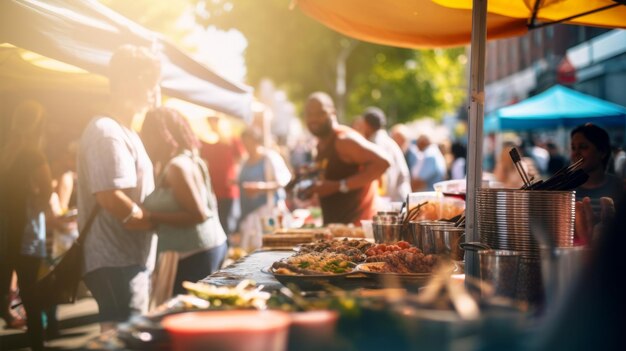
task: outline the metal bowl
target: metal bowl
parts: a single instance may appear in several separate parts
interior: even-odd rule
[[[393,243],[397,242],[401,240],[401,236],[402,230],[403,225],[401,223],[397,224],[390,224],[372,223],[374,238],[376,243]]]

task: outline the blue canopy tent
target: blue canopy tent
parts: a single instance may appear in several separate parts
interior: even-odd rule
[[[158,34],[147,29],[131,21],[96,1],[89,0],[3,0],[0,3],[0,43],[8,43],[81,68],[90,72],[106,76],[109,58],[115,49],[124,44],[132,44],[150,47],[158,53],[162,63],[162,77],[161,86],[164,94],[184,100],[246,120],[252,117],[253,88],[245,85],[229,81],[193,59]]]
[[[556,85],[541,93],[518,103],[498,109],[490,114],[485,118],[484,127],[485,132],[510,131],[518,131],[536,129],[557,129],[561,127],[570,128],[585,123],[590,122],[607,127],[619,127],[624,128],[626,124],[626,107],[621,106],[595,97],[578,92],[560,85]]]

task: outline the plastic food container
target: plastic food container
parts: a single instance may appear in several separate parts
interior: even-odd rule
[[[466,179],[453,179],[455,180],[450,180],[438,182],[432,185],[435,191],[442,194],[447,197],[451,197],[460,199],[465,201],[466,187]],[[502,188],[502,183],[495,181],[486,180],[482,180],[481,188]]]
[[[287,346],[287,338],[291,319],[289,313],[277,311],[233,310],[229,311],[209,311],[182,313],[165,317],[162,322],[164,327],[171,337],[173,351],[192,351],[201,350],[224,351],[248,351],[252,350],[285,351]]]
[[[465,201],[457,198],[449,197],[445,197],[441,192],[415,192],[409,194],[409,205],[408,209],[411,216],[410,221],[449,219],[463,212],[465,208]],[[416,214],[410,210],[422,204],[420,211]]]
[[[373,221],[371,220],[361,220],[360,222],[364,233],[365,238],[369,238],[372,239],[374,238],[373,229],[373,225],[372,227]]]
[[[441,193],[445,196],[455,197],[460,199],[465,200],[466,186],[466,179],[456,179],[454,180],[450,180],[438,182],[433,185],[434,190]]]

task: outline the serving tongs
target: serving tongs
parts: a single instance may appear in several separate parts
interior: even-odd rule
[[[465,211],[464,211],[459,214],[453,217],[446,219],[441,219],[444,221],[449,222],[454,224],[454,227],[461,227],[465,225]]]
[[[407,195],[407,200],[406,204],[407,204],[404,208],[408,209],[403,212],[407,212],[402,216],[402,223],[401,221],[402,226],[401,230],[404,234],[405,233],[409,230],[409,223],[412,221],[417,220],[418,217],[422,207],[429,203],[426,201],[414,207],[409,209],[409,207],[408,197]]]
[[[521,178],[525,185],[521,188],[524,189],[529,189],[532,185],[532,181],[534,178],[528,176],[521,163],[521,157],[517,149],[518,148],[513,147],[510,151],[509,153],[512,160]]]
[[[551,177],[545,181],[536,183],[530,186],[532,190],[558,190],[565,191],[572,190],[583,184],[588,180],[589,176],[581,167],[583,163],[582,157],[570,165],[559,170]]]

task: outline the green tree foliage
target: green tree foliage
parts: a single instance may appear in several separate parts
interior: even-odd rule
[[[369,72],[356,75],[352,83],[349,101],[349,111],[358,111],[360,106],[367,105],[376,105],[385,110],[391,123],[410,121],[427,115],[438,119],[447,113],[453,113],[463,102],[466,95],[465,73],[466,59],[464,48],[444,50],[404,50],[398,49],[394,52],[397,56],[391,57],[379,52],[370,58],[374,61]]]
[[[248,42],[245,57],[248,75],[248,83],[256,87],[263,78],[270,78],[279,88],[284,89],[296,104],[301,103],[311,91],[321,90],[333,93],[335,85],[337,56],[342,47],[344,37],[312,20],[297,9],[290,9],[288,0],[240,1],[213,0],[204,2],[204,9],[198,11],[197,21],[207,26],[212,25],[225,30],[236,28],[245,36]]]
[[[287,91],[291,99],[301,103],[310,92],[318,90],[334,93],[337,79],[337,61],[346,45],[352,46],[347,62],[346,85],[347,89],[346,120],[350,120],[367,106],[376,105],[387,111],[391,123],[402,122],[425,116],[439,117],[448,112],[454,112],[462,102],[465,94],[464,73],[464,49],[417,51],[378,45],[355,41],[333,31],[306,16],[296,8],[290,9],[288,0],[239,1],[229,0],[202,1],[203,6],[198,17],[201,23],[225,29],[235,28],[241,31],[247,39],[249,44],[246,54],[249,84],[256,85],[262,78],[270,78],[280,87]]]

